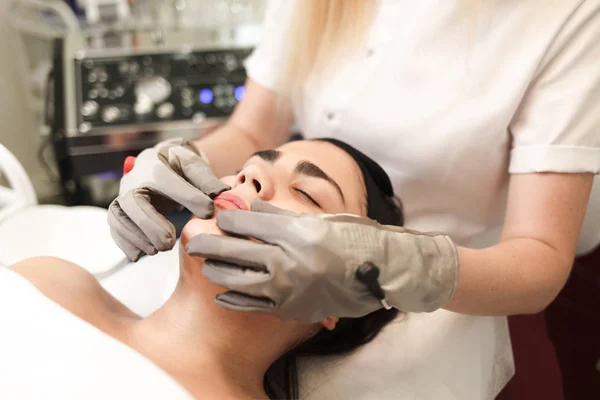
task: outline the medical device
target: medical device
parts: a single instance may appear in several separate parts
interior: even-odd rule
[[[174,137],[195,138],[219,125],[244,96],[246,74],[242,63],[258,40],[259,12],[234,24],[220,18],[218,25],[210,26],[209,17],[223,1],[205,2],[182,1],[168,2],[145,0],[130,2],[123,0],[79,0],[70,5],[61,0],[14,0],[12,4],[13,25],[21,35],[46,39],[50,44],[51,60],[39,75],[44,75],[44,88],[36,101],[42,104],[48,140],[54,152],[61,191],[66,203],[73,205],[89,204],[106,206],[118,189],[114,184],[110,189],[92,190],[99,181],[117,181],[125,158],[166,139]],[[81,17],[72,10],[73,4],[84,11]],[[237,1],[242,5],[252,2]]]

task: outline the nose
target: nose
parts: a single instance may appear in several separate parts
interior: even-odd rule
[[[266,201],[271,200],[274,194],[274,185],[272,179],[266,170],[257,165],[250,165],[243,169],[236,177],[238,185],[246,187],[258,196],[262,200]]]

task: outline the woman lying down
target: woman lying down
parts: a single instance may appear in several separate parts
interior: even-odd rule
[[[228,310],[215,304],[214,297],[225,290],[203,277],[203,259],[191,256],[183,250],[180,257],[180,278],[174,294],[161,308],[146,318],[141,318],[115,299],[99,285],[93,276],[80,267],[58,259],[36,258],[14,265],[10,268],[28,280],[48,298],[84,321],[128,346],[164,370],[197,399],[231,399],[298,398],[298,386],[295,361],[298,356],[340,354],[352,350],[372,340],[386,324],[396,316],[397,311],[382,309],[358,319],[339,319],[334,315],[315,324],[279,320],[272,316]],[[216,211],[235,208],[249,209],[254,198],[259,198],[277,207],[303,213],[350,213],[369,217],[387,225],[402,225],[402,213],[394,200],[389,178],[378,165],[354,149],[338,141],[320,140],[291,142],[277,149],[260,152],[251,157],[237,175],[222,178],[232,188],[215,199]],[[193,219],[185,226],[181,241],[183,246],[193,237],[201,233],[223,234],[213,220]]]

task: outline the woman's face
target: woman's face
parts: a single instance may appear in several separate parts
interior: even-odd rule
[[[354,160],[344,151],[329,143],[316,141],[298,141],[283,145],[277,149],[258,153],[250,158],[239,173],[222,179],[226,183],[231,186],[231,190],[222,194],[215,199],[216,214],[224,209],[250,209],[253,200],[258,198],[280,208],[301,213],[348,213],[366,216],[366,195],[361,172]],[[240,325],[255,332],[277,332],[291,343],[308,337],[315,333],[316,326],[295,321],[282,321],[267,315],[233,312],[217,306],[213,301],[214,296],[225,291],[223,287],[213,284],[196,272],[202,269],[204,259],[186,254],[183,246],[193,237],[202,233],[225,235],[217,226],[215,217],[208,220],[194,218],[184,227],[181,237],[182,248],[180,259],[183,274],[188,277],[183,279],[195,282],[196,291],[202,294],[205,303],[220,320],[227,320],[230,325],[236,321]],[[328,329],[334,329],[337,319],[333,317],[320,322]]]
[[[251,157],[237,175],[224,177],[222,180],[233,188],[215,199],[216,212],[226,209],[250,209],[253,199],[258,198],[280,208],[301,213],[327,213],[331,214],[348,213],[366,216],[366,196],[361,172],[354,160],[344,151],[329,143],[317,141],[298,141],[285,144],[277,149],[260,152]],[[215,218],[204,220],[194,218],[184,228],[182,235],[184,243],[197,234],[204,233],[223,234],[217,227]]]

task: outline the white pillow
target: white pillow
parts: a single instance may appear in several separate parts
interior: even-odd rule
[[[473,317],[440,310],[429,314],[407,314],[388,325],[375,340],[346,357],[313,358],[300,362],[301,398],[305,400],[327,399],[332,400],[352,399],[357,400],[479,400],[494,399],[514,373],[513,359],[506,317]]]

